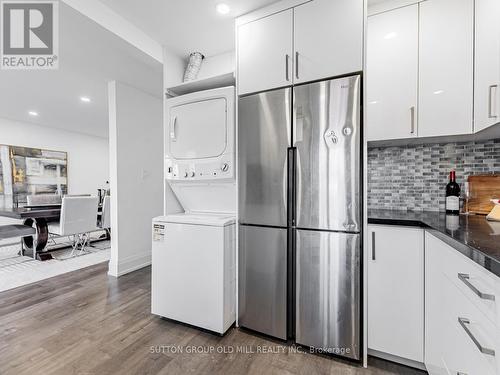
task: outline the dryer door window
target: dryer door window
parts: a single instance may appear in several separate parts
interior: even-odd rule
[[[222,155],[226,148],[227,138],[226,99],[222,98],[216,98],[175,106],[170,109],[170,118],[169,129],[166,135],[167,137],[171,156],[176,159],[195,159],[216,157]]]

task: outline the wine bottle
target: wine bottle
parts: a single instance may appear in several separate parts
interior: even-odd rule
[[[459,214],[460,205],[459,201],[460,193],[460,186],[456,182],[456,174],[454,170],[451,170],[449,178],[449,182],[446,187],[446,214]]]

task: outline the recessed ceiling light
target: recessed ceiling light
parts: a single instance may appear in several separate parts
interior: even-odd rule
[[[384,40],[385,38],[386,40],[395,38],[397,35],[397,33],[395,32],[391,32],[387,34],[384,36]]]
[[[81,99],[80,100],[83,102],[84,102],[88,103],[92,101],[91,100],[89,97],[83,96],[79,98]]]
[[[438,95],[444,93],[444,90],[437,90],[433,92],[433,94]]]
[[[369,104],[377,104],[380,102],[377,100],[372,100],[374,101],[370,101]]]
[[[230,12],[230,8],[227,4],[223,3],[218,3],[216,7],[217,12],[224,15],[229,13]]]
[[[30,111],[27,113],[31,116],[35,117],[39,115],[39,113],[35,111]]]

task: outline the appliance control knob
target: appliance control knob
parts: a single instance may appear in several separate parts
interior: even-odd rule
[[[229,169],[229,164],[225,163],[224,163],[221,168],[221,169],[223,172],[227,172]]]
[[[188,172],[187,171],[184,173],[184,177],[187,178],[188,176]]]
[[[191,173],[191,177],[195,177],[195,173],[193,170]]]

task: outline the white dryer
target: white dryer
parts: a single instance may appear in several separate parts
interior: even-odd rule
[[[192,93],[166,100],[165,117],[165,176],[166,180],[186,212],[236,212],[235,148],[235,90],[233,86]],[[169,212],[167,206],[165,212]]]
[[[156,218],[153,221],[152,276],[152,313],[171,319],[206,329],[223,335],[235,320],[236,266],[235,261],[235,215],[213,214],[175,214]]]

